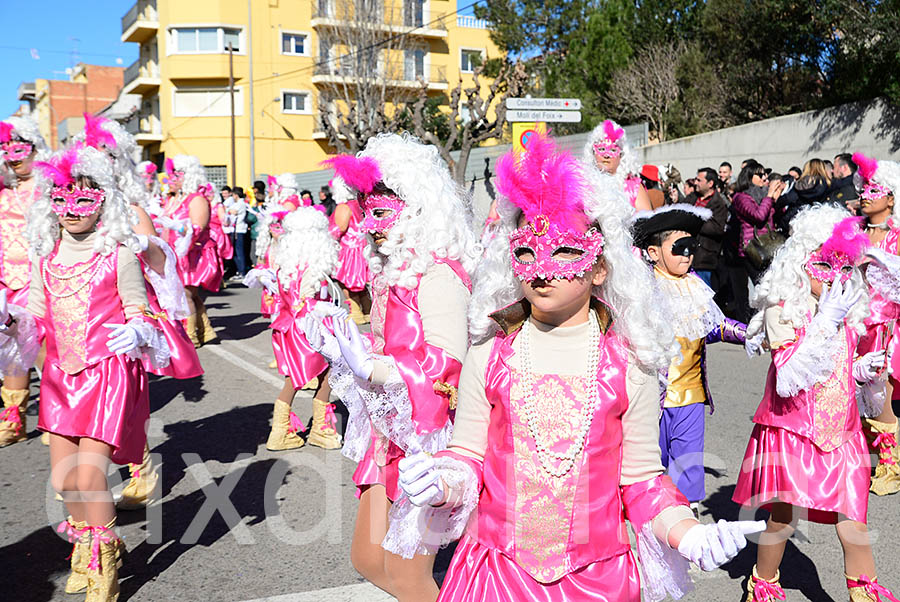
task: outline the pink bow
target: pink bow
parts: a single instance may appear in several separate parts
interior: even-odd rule
[[[97,526],[87,528],[91,530],[92,535],[91,548],[91,558],[87,569],[101,572],[100,559],[100,544],[107,544],[113,542],[116,538],[115,534],[110,532],[105,526]]]
[[[76,543],[84,533],[86,529],[77,529],[67,520],[60,523],[57,528],[57,533],[63,534],[64,533],[70,543]]]
[[[772,600],[786,600],[786,596],[781,586],[776,583],[772,583],[762,579],[755,579],[753,594],[754,595],[754,599],[760,602],[769,602]]]
[[[289,421],[290,425],[288,430],[290,433],[305,432],[306,430],[305,426],[293,411],[290,411],[289,416]]]
[[[9,406],[0,413],[0,421],[15,423],[15,431],[17,435],[22,431],[22,425],[21,418],[19,414],[19,408],[16,406]]]
[[[854,581],[853,579],[847,578],[847,584],[848,588],[853,587],[863,587],[866,593],[870,595],[874,595],[876,602],[881,602],[883,595],[889,602],[900,602],[892,593],[889,589],[881,585],[874,580],[865,575],[860,575],[858,579]]]
[[[319,428],[322,430],[326,430],[326,428],[333,428],[336,432],[336,418],[334,412],[334,404],[330,403],[326,405],[325,411],[324,424]]]
[[[872,447],[879,448],[879,452],[884,462],[890,464],[895,464],[895,462],[891,456],[891,451],[897,444],[896,439],[893,433],[881,433],[873,440]]]

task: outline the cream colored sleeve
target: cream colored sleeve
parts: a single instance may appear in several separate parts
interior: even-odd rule
[[[797,339],[796,331],[790,323],[783,322],[781,319],[783,308],[777,305],[769,307],[765,310],[764,317],[766,338],[771,350],[776,350]]]
[[[482,460],[486,451],[491,408],[485,392],[485,373],[493,341],[492,339],[470,349],[463,364],[460,382],[457,407],[452,438],[449,447],[458,453]]]
[[[626,388],[629,404],[622,418],[623,432],[623,452],[620,485],[628,485],[654,478],[663,472],[660,456],[659,440],[660,390],[656,374],[644,371],[634,363],[630,361],[626,374]]]
[[[139,261],[133,251],[121,245],[118,249],[117,280],[117,287],[127,320],[142,315],[142,310],[149,307],[144,280]]]
[[[40,265],[41,259],[37,258],[32,261],[31,276],[27,301],[27,309],[35,318],[44,318],[46,311],[45,295]]]
[[[455,359],[461,361],[465,358],[468,347],[467,312],[470,292],[447,264],[434,264],[421,278],[418,296],[419,309],[426,342],[443,350]],[[382,386],[387,380],[390,373],[390,366],[376,357],[374,361],[371,383]]]

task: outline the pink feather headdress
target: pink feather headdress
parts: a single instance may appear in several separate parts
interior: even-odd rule
[[[618,143],[619,139],[623,137],[625,132],[624,129],[618,126],[612,121],[607,119],[603,123],[603,130],[605,135],[605,139],[613,143]]]
[[[581,234],[588,228],[589,220],[584,212],[584,202],[588,189],[580,162],[567,152],[557,149],[552,139],[545,134],[539,134],[531,138],[527,150],[519,156],[510,152],[500,158],[496,165],[498,191],[509,199],[511,203],[522,210],[527,220],[532,224],[540,218],[548,221],[548,227],[553,224],[560,231],[568,231]]]
[[[870,245],[869,238],[860,227],[865,218],[850,216],[842,220],[836,224],[829,239],[823,244],[820,252],[823,257],[833,257],[844,256],[854,263],[860,261]]]
[[[382,180],[380,169],[374,158],[368,157],[359,158],[353,155],[338,155],[330,159],[324,161],[320,164],[332,168],[344,181],[349,187],[365,194],[370,193],[378,182]]]
[[[13,125],[11,123],[5,122],[0,121],[0,142],[8,142],[12,140],[12,133],[14,129]]]
[[[872,180],[877,170],[878,163],[876,159],[867,157],[860,152],[855,152],[852,156],[852,160],[858,167],[858,172],[865,183]]]
[[[34,163],[34,167],[40,170],[47,178],[51,180],[56,187],[66,187],[75,183],[75,179],[72,174],[74,166],[78,160],[77,148],[70,148],[60,155],[51,157],[49,161],[39,161]]]
[[[144,168],[145,172],[146,175],[151,176],[157,173],[157,166],[153,163],[147,163]]]
[[[276,186],[277,184],[277,180],[275,176],[270,175],[268,176],[267,177],[267,186],[268,188],[272,188]]]
[[[164,167],[166,174],[170,177],[174,176],[175,170],[174,162],[172,158],[167,158],[164,163]]]
[[[108,121],[102,117],[95,117],[86,112],[83,114],[85,121],[84,130],[85,134],[84,144],[100,150],[109,149],[107,150],[115,149],[117,145],[114,136],[101,126]]]

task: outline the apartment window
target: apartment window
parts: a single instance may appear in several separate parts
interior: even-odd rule
[[[470,73],[474,71],[474,69],[482,64],[482,50],[465,49],[461,49],[461,71]]]
[[[282,44],[282,54],[291,55],[298,55],[307,56],[307,34],[282,32],[281,36]]]
[[[241,52],[243,48],[242,40],[244,32],[239,28],[217,27],[179,27],[172,30],[173,53],[226,53],[230,42],[235,52]]]
[[[311,100],[308,92],[300,91],[282,90],[282,112],[290,114],[311,114]]]
[[[406,51],[404,66],[405,76],[405,80],[414,80],[420,77],[426,78],[426,62],[427,50],[420,48],[416,49],[410,49]]]
[[[180,88],[173,91],[173,113],[175,117],[219,117],[232,115],[228,88]],[[235,88],[235,115],[243,115],[243,96],[241,88]]]
[[[227,166],[215,165],[211,166],[207,165],[205,168],[207,180],[212,183],[216,192],[218,192],[221,188],[227,184]]]
[[[424,11],[425,0],[404,0],[403,6],[404,16],[404,26],[421,27],[425,24]]]

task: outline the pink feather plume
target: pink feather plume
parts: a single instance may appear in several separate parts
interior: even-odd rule
[[[867,157],[860,152],[857,152],[852,155],[852,160],[858,167],[861,177],[866,181],[870,181],[875,175],[877,168],[877,160]]]
[[[175,169],[174,162],[172,158],[167,158],[164,163],[164,167],[166,174],[170,177],[174,175]]]
[[[271,175],[267,176],[267,185],[270,189],[271,188],[277,185],[277,181],[276,177],[275,177]]]
[[[62,187],[74,184],[75,180],[72,173],[74,166],[78,159],[78,154],[76,149],[72,148],[59,155],[53,157],[48,161],[39,161],[34,163],[34,167],[42,171],[43,174],[52,181],[54,185]]]
[[[584,232],[590,222],[584,212],[584,200],[587,194],[587,187],[580,162],[569,153],[558,149],[552,139],[544,133],[532,137],[525,152],[518,156],[511,151],[498,160],[496,166],[498,191],[505,196],[522,211],[530,222],[540,215],[544,216],[561,231]]]
[[[855,262],[860,260],[870,244],[869,238],[860,227],[864,218],[852,216],[844,219],[835,225],[832,234],[822,247],[822,255],[826,256],[840,254],[847,256]]]
[[[338,155],[330,159],[324,160],[321,164],[334,169],[337,175],[341,177],[348,186],[360,192],[367,194],[371,192],[376,184],[383,178],[375,158],[367,157],[360,158],[352,155]]]
[[[12,138],[12,133],[14,129],[13,125],[11,123],[5,122],[0,121],[0,142],[9,142]]]
[[[280,210],[278,211],[274,211],[270,213],[270,217],[275,221],[280,222],[291,212],[286,210]]]
[[[157,170],[157,166],[153,163],[149,163],[145,165],[145,173],[148,175],[152,175],[156,174]]]
[[[99,150],[116,148],[116,142],[114,136],[101,126],[108,120],[102,117],[95,117],[86,112],[83,114],[85,121],[84,129],[85,133],[85,144]]]
[[[605,120],[603,123],[603,127],[606,138],[613,142],[617,142],[625,133],[623,128],[617,126],[613,121],[609,120]]]

